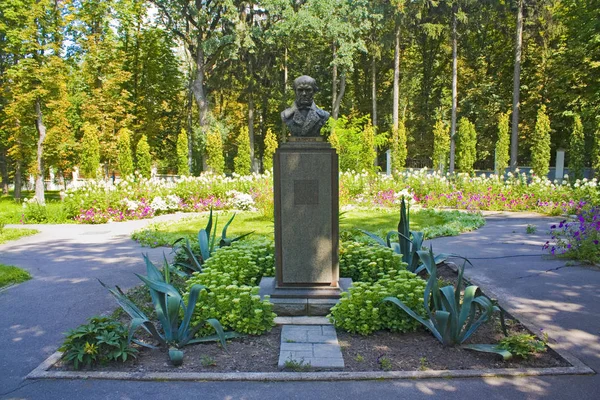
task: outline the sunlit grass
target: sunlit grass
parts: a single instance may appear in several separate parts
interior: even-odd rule
[[[440,236],[455,235],[461,232],[471,230],[483,225],[484,221],[480,215],[454,211],[419,210],[410,212],[410,220],[411,230],[424,231],[428,238]],[[201,216],[186,218],[176,222],[155,223],[140,231],[133,234],[132,238],[144,245],[153,247],[170,245],[176,240],[182,237],[188,237],[194,241],[199,230],[206,227],[208,217],[207,213]],[[370,210],[357,209],[344,212],[340,215],[340,231],[356,228],[373,232],[384,236],[389,230],[396,230],[399,220],[399,210],[379,209]],[[273,220],[258,213],[246,212],[239,212],[227,230],[227,237],[234,237],[253,231],[257,235],[273,237],[274,229],[274,224]],[[222,228],[234,213],[225,211],[214,214],[218,216],[217,235],[221,234]]]
[[[0,264],[0,288],[10,285],[23,282],[31,279],[31,275],[26,271],[17,267]]]
[[[6,242],[18,239],[22,237],[33,235],[40,232],[38,230],[32,229],[10,228],[4,228],[0,230],[0,244],[6,243]]]
[[[25,210],[22,201],[33,197],[35,193],[32,191],[23,191],[21,194],[21,200],[15,200],[12,193],[0,196],[0,214],[1,222],[13,224],[34,223],[74,223],[74,220],[67,220],[64,210],[63,205],[60,199],[60,192],[56,191],[45,191],[46,205],[43,216],[30,211],[28,214]]]

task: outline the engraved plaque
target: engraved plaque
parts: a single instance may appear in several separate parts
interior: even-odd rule
[[[319,205],[319,180],[294,180],[294,205]]]

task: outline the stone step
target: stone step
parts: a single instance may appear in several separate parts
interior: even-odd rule
[[[332,325],[284,325],[282,329],[280,352],[278,367],[283,370],[286,366],[286,362],[295,364],[300,367],[336,369],[344,368],[344,362],[340,346],[339,345],[335,329]]]

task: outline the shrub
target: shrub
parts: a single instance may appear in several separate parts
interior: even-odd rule
[[[263,170],[266,171],[273,169],[273,157],[278,146],[277,138],[270,128],[268,128],[264,138],[263,166]]]
[[[251,151],[249,138],[248,127],[244,126],[240,131],[236,139],[237,153],[234,159],[234,170],[237,174],[242,175],[246,175],[250,173],[252,168]]]
[[[69,331],[63,345],[58,349],[64,353],[63,358],[68,361],[72,362],[75,369],[78,369],[81,364],[89,366],[99,363],[104,364],[111,361],[120,361],[124,362],[131,356],[135,356],[137,350],[129,346],[128,337],[128,329],[121,323],[112,319],[104,317],[92,317],[87,324],[82,325],[75,329]]]
[[[600,121],[598,121],[597,127],[594,133],[594,149],[592,163],[592,167],[594,171],[594,175],[596,178],[600,178]]]
[[[196,307],[192,321],[193,326],[209,318],[217,318],[225,328],[229,328],[240,333],[259,334],[271,329],[275,315],[272,311],[272,305],[268,299],[261,300],[258,294],[259,289],[258,284],[263,276],[274,276],[274,243],[265,239],[258,239],[253,241],[235,242],[231,246],[219,248],[206,262],[201,273],[194,273],[187,282],[188,288],[195,284],[201,284],[207,287],[210,291],[202,291],[200,295],[200,306]],[[199,331],[199,335],[207,334],[211,331],[204,328]]]
[[[476,160],[476,152],[477,136],[474,124],[469,121],[466,117],[460,119],[458,126],[456,147],[457,159],[457,166],[460,171],[469,173],[473,171],[473,166]]]
[[[144,134],[139,141],[137,145],[136,150],[137,168],[140,174],[145,178],[150,178],[151,174],[152,165],[152,161],[149,147],[146,136]]]
[[[434,144],[432,160],[432,167],[442,172],[446,170],[449,161],[448,159],[450,148],[450,138],[448,126],[441,120],[437,120],[434,126],[433,134],[434,136]]]
[[[508,351],[512,354],[525,359],[529,358],[532,354],[546,351],[546,345],[543,340],[538,340],[533,334],[518,334],[516,335],[512,335],[501,339],[497,347]]]
[[[531,149],[531,166],[537,176],[543,177],[547,175],[549,171],[550,157],[550,121],[546,112],[546,108],[543,104],[538,111],[536,120],[535,129],[533,133]]]
[[[179,176],[185,176],[190,174],[188,159],[188,139],[186,131],[182,129],[179,134],[177,140],[176,148],[177,156],[177,171]]]
[[[509,152],[510,143],[509,126],[509,113],[501,113],[498,117],[498,136],[495,149],[495,164],[496,174],[503,175],[505,170],[508,166],[510,157]]]
[[[406,269],[406,263],[403,263],[401,255],[397,254],[390,248],[376,245],[372,246],[364,243],[354,242],[342,242],[340,245],[340,255],[339,259],[340,269],[340,276],[350,278],[355,282],[374,282],[395,271]]]
[[[217,128],[210,130],[206,135],[206,146],[205,144],[207,161],[206,162],[209,168],[213,173],[219,175],[224,173],[225,162],[223,154],[223,143],[221,133]]]
[[[585,155],[585,141],[582,122],[579,115],[575,114],[574,116],[573,131],[570,139],[569,152],[569,174],[574,180],[583,178],[583,174]]]
[[[117,150],[117,165],[120,172],[122,179],[126,176],[130,175],[134,172],[132,155],[131,150],[131,131],[125,128],[121,128],[118,133]]]
[[[547,249],[554,255],[557,251],[567,257],[579,260],[593,264],[600,261],[600,207],[595,206],[585,210],[581,211],[574,222],[561,221],[558,225],[552,225],[551,228],[552,239],[556,239],[556,245],[552,246],[548,240],[542,248]]]
[[[379,330],[386,329],[397,332],[407,332],[416,330],[419,326],[418,322],[412,319],[409,315],[390,304],[382,303],[383,299],[389,296],[394,296],[400,298],[416,310],[421,310],[420,314],[424,315],[422,300],[426,284],[422,279],[410,272],[404,270],[398,271],[392,270],[387,274],[381,274],[379,280],[375,282],[354,282],[348,292],[344,292],[339,302],[331,310],[329,317],[335,327],[354,333],[358,333],[362,335],[367,335]]]

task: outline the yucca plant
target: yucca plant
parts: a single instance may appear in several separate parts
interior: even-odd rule
[[[183,251],[187,257],[187,261],[178,261],[173,265],[182,269],[184,275],[190,275],[195,272],[202,272],[202,265],[208,260],[215,250],[216,241],[217,235],[216,235],[218,216],[215,216],[215,222],[213,227],[213,212],[211,207],[208,222],[205,228],[200,230],[198,234],[198,244],[200,253],[197,257],[192,248],[189,239],[185,238],[180,238],[173,243],[174,252]],[[253,233],[252,231],[234,238],[227,238],[227,230],[236,215],[235,212],[223,228],[218,246],[221,247],[231,246],[231,244]],[[185,239],[185,243],[181,244]]]
[[[424,305],[428,318],[424,318],[416,313],[396,297],[386,297],[382,302],[390,302],[404,311],[423,325],[445,346],[461,345],[485,322],[490,318],[495,311],[500,311],[498,307],[493,304],[491,300],[483,295],[478,287],[474,285],[466,287],[461,302],[461,291],[463,284],[463,273],[466,262],[459,268],[456,286],[450,285],[440,288],[437,277],[437,268],[431,247],[429,251],[418,250],[417,253],[430,274],[424,293]],[[513,356],[509,352],[498,348],[494,345],[466,345],[462,347],[480,351],[492,352],[502,355],[505,360]]]
[[[144,283],[150,292],[161,330],[157,329],[144,312],[126,296],[118,286],[114,289],[108,288],[104,283],[100,282],[116,299],[118,303],[123,309],[132,318],[129,329],[129,340],[131,341],[136,330],[141,327],[149,333],[161,345],[169,347],[169,356],[173,365],[180,365],[183,360],[183,352],[181,348],[189,344],[219,340],[225,349],[226,345],[225,339],[240,336],[234,332],[225,332],[217,319],[207,319],[206,323],[210,324],[215,330],[216,334],[211,336],[200,338],[194,338],[195,334],[204,326],[200,324],[194,328],[190,328],[190,322],[201,291],[208,288],[199,284],[193,285],[190,289],[187,305],[185,304],[179,291],[170,284],[170,270],[166,258],[163,270],[164,274],[149,260],[148,256],[144,254],[147,276],[136,274]],[[134,342],[146,347],[156,348],[149,344],[135,339]]]
[[[406,263],[408,271],[418,274],[426,268],[420,261],[417,251],[421,250],[424,239],[424,233],[420,231],[411,231],[409,228],[409,212],[407,209],[404,197],[402,196],[400,208],[400,220],[396,231],[389,231],[384,239],[370,232],[362,230],[361,231],[382,246],[390,248],[398,254],[402,255],[402,261]],[[444,261],[448,258],[449,254],[440,254],[435,257],[436,263],[440,263]],[[392,243],[392,238],[396,234],[398,241]]]

